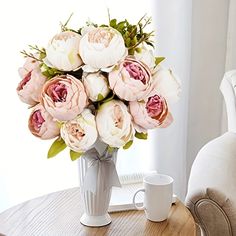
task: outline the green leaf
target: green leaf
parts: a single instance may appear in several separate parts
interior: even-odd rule
[[[128,37],[125,41],[127,47],[129,47],[131,42],[131,39],[129,38]]]
[[[154,48],[155,47],[153,43],[148,41],[146,41],[146,44]]]
[[[58,121],[56,121],[57,126],[58,126],[60,129],[63,123]]]
[[[49,149],[47,157],[50,158],[54,157],[55,156],[59,153],[66,148],[66,145],[64,141],[60,136],[59,138],[58,138],[54,141]]]
[[[129,147],[133,144],[133,140],[130,140],[130,141],[126,143],[123,147],[124,150],[125,148],[125,150],[129,148],[131,148]]]
[[[142,51],[142,49],[140,48],[135,48],[135,50],[137,53],[141,53]]]
[[[156,57],[155,60],[155,64],[157,65],[165,59],[165,57]]]
[[[100,27],[107,27],[109,26],[105,24],[101,24],[103,25],[100,25]]]
[[[148,137],[148,133],[142,133],[136,132],[135,135],[135,137],[139,139],[144,139],[145,141]]]
[[[104,97],[100,92],[97,97],[97,101],[100,101],[104,99]]]
[[[129,49],[128,52],[129,55],[134,55],[135,51],[135,49],[133,48],[131,49]]]
[[[116,148],[109,146],[108,146],[107,150],[110,155],[114,150]]]
[[[42,63],[41,66],[41,68],[40,68],[43,75],[47,77],[49,79],[50,79],[56,75],[64,74],[63,73],[63,72],[58,70],[55,68],[48,67],[45,63]]]
[[[41,60],[45,58],[46,57],[46,53],[42,52],[40,52],[39,57]]]
[[[124,21],[122,21],[118,23],[117,26],[117,30],[121,32],[122,31],[123,31],[125,27],[125,23],[127,22]]]
[[[70,157],[72,161],[74,161],[81,157],[81,156],[83,153],[72,151],[74,150],[70,150]]]
[[[116,21],[116,19],[112,19],[110,22],[110,26],[114,28],[116,28],[117,19]]]
[[[48,78],[50,77],[50,75],[48,71],[43,71],[42,74]]]
[[[131,41],[131,45],[136,45],[138,41],[136,35]]]

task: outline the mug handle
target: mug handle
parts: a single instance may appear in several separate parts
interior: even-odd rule
[[[141,206],[137,206],[136,201],[135,203],[136,195],[140,192],[145,192],[145,189],[140,189],[136,191],[133,197],[133,203],[136,209],[139,210],[145,210],[144,204]]]

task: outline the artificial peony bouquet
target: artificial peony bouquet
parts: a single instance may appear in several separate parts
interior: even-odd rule
[[[98,139],[108,145],[109,150],[122,147],[127,150],[133,142],[134,137],[141,139],[147,139],[147,129],[163,128],[169,126],[173,120],[169,107],[171,103],[176,102],[179,96],[180,85],[178,80],[171,70],[163,68],[158,64],[165,58],[155,57],[153,51],[154,45],[152,40],[153,32],[144,32],[152,20],[144,15],[137,24],[131,24],[126,20],[119,22],[115,19],[109,20],[109,25],[98,25],[90,22],[78,30],[71,29],[67,27],[69,19],[65,24],[61,24],[61,32],[55,35],[49,42],[46,48],[40,48],[36,46],[30,46],[31,52],[22,51],[26,59],[25,64],[19,70],[21,80],[17,88],[17,92],[21,101],[29,105],[31,109],[28,126],[32,134],[42,139],[55,139],[48,152],[49,158],[54,156],[67,147],[70,149],[70,156],[73,161],[93,147]]]

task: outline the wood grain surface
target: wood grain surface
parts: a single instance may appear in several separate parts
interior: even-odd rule
[[[112,219],[112,223],[107,226],[99,228],[91,228],[81,225],[79,219],[83,212],[79,189],[75,188],[66,190],[46,195],[26,202],[9,209],[0,214],[0,235],[13,236],[92,236],[98,235],[127,236],[137,236],[168,235],[193,236],[197,235],[194,221],[190,213],[184,205],[179,201],[174,205],[172,207],[168,218],[166,221],[159,223],[152,222],[146,219],[144,211],[128,211],[113,213],[111,215]]]

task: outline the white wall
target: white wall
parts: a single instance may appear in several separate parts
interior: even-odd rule
[[[227,40],[228,10],[229,4],[229,0],[193,0],[193,7],[192,32],[192,58],[191,75],[189,97],[189,111],[187,157],[187,169],[189,170],[197,153],[204,144],[220,134],[221,132],[222,96],[218,88],[225,71],[226,44]]]

